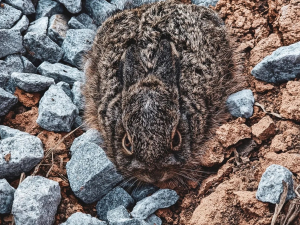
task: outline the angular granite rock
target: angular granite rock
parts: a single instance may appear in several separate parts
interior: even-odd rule
[[[81,213],[82,212],[78,212],[73,214],[67,219],[68,220],[64,223],[60,224],[61,225],[107,225],[107,223],[103,221],[101,221],[96,218],[91,216],[92,215]]]
[[[42,17],[51,17],[51,16],[56,14],[60,14],[64,12],[63,5],[57,2],[50,0],[39,0],[38,3],[36,10],[36,19],[38,19]]]
[[[7,4],[3,3],[1,3],[2,5],[2,7],[0,7],[0,29],[10,29],[15,23],[16,22],[21,18],[22,12],[19,10]]]
[[[216,6],[216,4],[217,4],[219,0],[192,0],[191,2],[194,4],[201,6],[209,7],[210,6]]]
[[[42,159],[44,155],[43,145],[41,141],[38,137],[30,135],[24,132],[19,131],[15,129],[9,128],[4,126],[0,126],[1,141],[0,144],[0,178],[17,177],[23,172],[28,172],[39,163]],[[6,133],[9,132],[9,134]]]
[[[70,13],[75,14],[80,12],[82,8],[82,5],[81,0],[71,0],[73,1],[67,0],[58,0],[58,2],[62,3]]]
[[[73,124],[74,120],[78,113],[77,107],[73,104],[71,100],[65,93],[61,88],[55,85],[51,85],[49,89],[45,93],[41,99],[39,105],[39,114],[36,122],[43,128],[50,131],[63,132],[70,132]]]
[[[12,210],[12,214],[14,215],[15,223],[17,225],[51,225],[54,223],[56,211],[61,199],[60,187],[58,182],[39,176],[29,176],[19,185],[16,191],[14,196],[14,200]]]
[[[14,7],[17,9],[21,10],[24,15],[27,15],[35,13],[35,8],[31,0],[5,0],[5,2]]]
[[[143,199],[136,204],[131,213],[131,215],[135,218],[141,219],[145,219],[148,217],[158,209],[162,208],[166,208],[176,203],[179,198],[179,197],[176,192],[176,191],[168,189],[160,189],[160,190],[156,192],[152,195]]]
[[[82,13],[75,17],[73,17],[69,20],[68,24],[71,29],[90,29],[95,31],[97,28],[97,27],[94,22],[93,19],[86,14],[84,13]]]
[[[107,19],[107,18],[111,16],[115,13],[117,12],[117,7],[114,5],[104,0],[89,0],[91,1],[86,1],[84,6],[86,9],[88,13],[94,20],[98,27],[99,26]]]
[[[150,215],[145,221],[149,224],[147,225],[162,225],[162,221],[159,217],[154,214]]]
[[[0,50],[1,48],[0,54],[0,58],[2,58],[6,56],[24,51],[23,43],[23,39],[19,30],[11,29],[0,29]],[[1,10],[1,6],[0,8]]]
[[[15,25],[10,29],[19,30],[17,31],[22,32],[28,29],[29,23],[29,21],[26,15],[23,15],[21,19],[15,24],[17,25]]]
[[[63,81],[61,81],[56,84],[56,85],[62,89],[71,100],[73,98],[70,86],[69,84]]]
[[[11,211],[12,206],[14,197],[15,189],[11,186],[10,185],[6,180],[7,179],[0,179],[0,200],[1,204],[0,205],[0,214],[9,214]]]
[[[148,223],[143,220],[138,219],[134,218],[132,219],[121,219],[117,221],[110,223],[110,225],[149,225]]]
[[[23,71],[25,73],[37,73],[37,69],[26,57],[22,56],[22,60],[24,68]]]
[[[82,59],[84,54],[89,51],[93,43],[93,40],[96,33],[92,30],[88,29],[70,29],[67,31],[67,35],[62,45],[62,49],[64,50],[64,54],[63,59],[64,61],[73,65],[77,67],[77,68],[81,68],[82,66]]]
[[[252,116],[253,114],[254,97],[252,92],[250,89],[246,89],[241,91],[240,91],[230,95],[227,100],[226,103],[230,113],[234,116],[237,117],[241,117],[248,118]]]
[[[95,144],[89,142],[85,142],[82,146],[73,153],[71,159],[67,164],[66,167],[71,189],[72,189],[75,195],[83,201],[88,204],[99,200],[120,182],[122,181],[122,176],[116,172],[114,165],[112,163],[107,157],[105,153],[102,148]]]
[[[45,35],[47,34],[47,30],[49,19],[48,17],[42,17],[30,23],[30,24],[28,28],[27,33],[32,32],[37,34],[41,34]]]
[[[99,201],[96,206],[97,212],[98,217],[103,220],[107,220],[107,212],[118,207],[119,206],[123,206],[126,208],[133,206],[135,202],[133,198],[122,188],[121,187],[117,187],[112,190]]]
[[[73,102],[77,107],[79,110],[79,111],[83,112],[84,110],[85,104],[84,97],[82,93],[81,87],[83,86],[83,83],[77,81],[75,82],[74,82],[73,86],[71,92],[72,90],[72,98]]]
[[[71,85],[72,85],[77,81],[83,82],[84,80],[84,73],[76,68],[59,63],[52,64],[48,62],[43,62],[38,68],[38,72],[43,75],[52,78],[57,82],[63,81]]]
[[[165,1],[163,0],[112,0],[111,3],[111,4],[115,5],[118,9],[123,10],[127,9],[131,9],[139,7],[145,4],[148,4],[160,1]]]
[[[251,74],[257,78],[264,81],[269,82],[276,83],[285,82],[293,79],[300,76],[300,52],[299,50],[300,46],[300,42],[298,42],[288,46],[281,47],[276,50],[270,55],[267,56],[259,63],[252,69]]]
[[[256,194],[256,198],[261,201],[265,202],[269,202],[274,204],[278,204],[280,200],[281,193],[283,192],[283,185],[282,181],[284,181],[288,183],[288,191],[286,199],[286,201],[295,197],[296,197],[295,193],[293,190],[293,179],[292,177],[293,175],[291,171],[284,167],[279,165],[274,164],[270,166],[269,166],[263,174],[261,179],[259,183],[258,189]]]
[[[54,79],[40,75],[31,73],[25,73],[13,72],[11,76],[12,82],[18,87],[23,90],[27,92],[38,92],[43,91],[47,89],[53,84],[55,84]]]
[[[62,14],[57,14],[55,15],[54,15],[50,18],[48,30],[48,36],[60,46],[61,46],[66,36],[67,30],[69,29],[68,24],[68,17]]]
[[[131,195],[137,202],[143,199],[159,190],[159,188],[153,185],[149,184],[144,184],[146,185],[136,187],[132,192]]]
[[[109,223],[116,222],[121,219],[130,219],[130,215],[126,208],[122,205],[119,206],[113,209],[108,211],[107,214],[107,219]]]
[[[6,115],[13,106],[18,102],[18,98],[10,93],[1,88],[0,89],[0,116],[2,116]]]
[[[10,75],[9,74],[0,72],[0,88],[4,89],[7,85],[8,80],[10,79]],[[0,68],[1,70],[1,65]]]

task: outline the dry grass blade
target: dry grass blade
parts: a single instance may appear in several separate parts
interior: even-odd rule
[[[287,225],[291,224],[294,219],[299,215],[300,211],[300,195],[298,191],[300,184],[295,190],[297,197],[290,202],[290,205],[287,214],[284,219],[282,224],[280,225]]]
[[[276,117],[282,119],[283,119],[285,118],[280,115],[280,114],[272,112],[269,112],[265,110],[264,106],[257,102],[255,102],[254,105],[260,107],[263,111],[264,113],[275,116]]]
[[[21,173],[19,183],[20,186],[21,182],[25,179],[25,173],[23,173],[25,172]]]
[[[281,195],[279,204],[276,204],[276,206],[274,214],[272,220],[271,225],[275,225],[277,218],[280,213],[282,208],[285,203],[288,191],[288,182],[282,181],[283,185],[283,191]]]

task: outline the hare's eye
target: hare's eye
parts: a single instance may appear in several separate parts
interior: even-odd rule
[[[126,133],[123,138],[122,141],[123,151],[124,149],[125,154],[130,155],[134,154],[133,153],[133,148],[131,142],[128,137],[127,133]]]
[[[182,140],[180,132],[177,130],[176,130],[172,138],[171,144],[171,148],[173,151],[177,151],[180,150],[180,147]]]

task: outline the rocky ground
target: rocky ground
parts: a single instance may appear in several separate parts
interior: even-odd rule
[[[259,201],[256,195],[262,175],[270,165],[275,164],[283,166],[291,172],[289,180],[293,179],[293,190],[300,184],[300,114],[299,47],[290,47],[272,58],[274,64],[264,64],[264,58],[282,46],[289,46],[300,41],[300,0],[264,0],[256,1],[234,0],[220,0],[214,8],[224,20],[232,39],[239,60],[240,72],[246,80],[245,87],[253,92],[255,103],[253,107],[253,114],[249,119],[233,117],[217,130],[217,135],[211,142],[203,159],[203,164],[212,168],[213,173],[200,182],[190,182],[185,186],[180,186],[173,188],[180,197],[176,204],[168,208],[157,210],[155,214],[162,219],[163,224],[194,225],[216,224],[269,225],[275,212],[275,204]],[[107,204],[105,199],[92,203],[78,188],[78,194],[70,184],[73,178],[67,172],[66,165],[72,157],[84,158],[75,147],[80,144],[91,143],[91,151],[102,154],[93,144],[99,144],[102,140],[93,140],[86,137],[88,141],[81,143],[73,141],[85,132],[82,128],[69,132],[81,124],[82,100],[78,93],[83,77],[77,58],[91,43],[78,44],[75,37],[82,35],[89,40],[97,26],[91,21],[84,24],[81,17],[76,17],[81,10],[90,11],[84,8],[65,6],[55,4],[50,12],[41,10],[36,14],[38,1],[33,1],[33,5],[19,8],[15,5],[8,13],[13,16],[4,26],[0,27],[0,89],[0,94],[8,103],[7,112],[1,111],[0,124],[31,134],[30,136],[0,127],[0,165],[0,178],[7,177],[8,183],[17,190],[15,196],[23,196],[22,192],[32,192],[39,198],[33,187],[27,187],[28,180],[23,181],[28,175],[36,175],[36,182],[45,183],[49,191],[45,193],[52,205],[59,205],[53,216],[55,224],[61,224],[74,213],[81,212],[97,217],[97,207]],[[35,157],[28,160],[32,166],[26,169],[26,174],[21,174],[23,168],[10,171],[2,162],[10,163],[14,156],[12,147],[9,153],[3,151],[5,146],[21,146],[23,138],[36,144],[31,149]],[[67,127],[56,126],[62,117],[58,117],[57,122],[49,123],[49,116],[63,106],[53,104],[57,99],[62,100],[68,117],[71,121]],[[135,215],[134,205],[123,189],[112,189],[122,198],[127,199],[126,207]],[[20,72],[43,74],[38,86],[28,77],[24,78]],[[10,213],[2,214],[0,205],[0,224],[7,225],[13,223],[13,217]],[[277,220],[277,225],[288,213],[289,207],[296,202],[289,201],[284,206]],[[114,12],[117,8],[107,5],[105,17],[92,14],[100,20]],[[111,218],[116,214],[128,217],[126,209],[121,207],[116,212],[110,211]],[[46,61],[67,65],[56,64],[55,68],[63,73],[49,71]],[[6,47],[3,36],[17,44],[10,48]],[[46,51],[38,51],[40,44],[35,40],[42,40],[42,45],[50,48]],[[15,206],[13,210],[18,213],[26,202]],[[12,0],[1,3],[0,11],[7,6]],[[292,225],[300,225],[300,218],[298,214]],[[67,25],[76,30],[67,34]],[[282,76],[268,76],[270,69],[274,73]],[[176,199],[176,194],[169,192],[170,199]],[[28,23],[40,19],[37,24],[31,24],[27,30]],[[136,201],[134,193],[124,187]],[[14,84],[8,81],[8,76],[14,78]],[[7,193],[14,193],[13,188],[7,188]],[[41,108],[44,104],[47,109],[53,107],[52,111]],[[79,33],[84,28],[90,32]],[[289,52],[288,57],[283,56],[285,51]],[[119,0],[118,7],[124,9]],[[60,29],[56,28],[55,24],[60,24]],[[51,16],[63,13],[63,16]],[[94,219],[85,217],[86,221]],[[60,192],[61,197],[54,193]],[[21,188],[17,189],[23,180]],[[152,189],[151,194],[158,189]],[[73,52],[74,44],[77,48]],[[2,181],[1,185],[8,185]],[[22,46],[22,35],[24,42]],[[81,214],[76,215],[83,218]]]

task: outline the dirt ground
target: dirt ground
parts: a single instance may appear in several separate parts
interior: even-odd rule
[[[247,87],[253,91],[256,103],[254,107],[254,114],[250,119],[233,118],[218,129],[216,136],[202,161],[211,167],[218,173],[211,174],[200,184],[196,182],[189,182],[188,187],[179,187],[175,189],[181,197],[175,205],[167,209],[158,210],[156,214],[162,219],[164,224],[177,225],[220,225],[265,225],[270,224],[274,213],[275,205],[261,202],[256,199],[255,194],[262,174],[269,165],[278,164],[286,167],[293,173],[295,186],[300,183],[300,81],[296,80],[280,84],[270,84],[256,80],[250,73],[251,69],[266,56],[270,54],[279,47],[288,45],[300,41],[300,0],[220,0],[214,9],[218,12],[225,22],[234,44],[241,57],[240,63],[243,67],[243,75],[247,81]],[[55,225],[62,223],[72,214],[79,211],[96,216],[95,204],[86,205],[74,196],[69,186],[65,166],[70,158],[69,149],[75,137],[80,135],[84,132],[79,129],[72,134],[51,132],[44,130],[36,124],[38,113],[37,104],[43,93],[26,93],[18,88],[14,94],[20,99],[18,105],[2,119],[2,124],[36,135],[41,139],[44,145],[45,151],[51,149],[55,146],[55,152],[44,159],[36,174],[44,176],[59,182],[61,188],[62,200],[57,212]],[[12,215],[0,216],[0,224],[6,225],[11,224]],[[9,181],[12,186],[16,188],[20,179]],[[284,207],[283,212],[277,221],[288,211],[289,202]],[[300,217],[298,217],[293,224],[300,225]],[[33,174],[33,170],[25,175]],[[60,140],[64,137],[66,137],[61,143]]]

